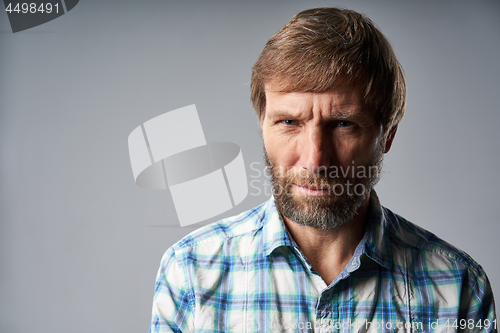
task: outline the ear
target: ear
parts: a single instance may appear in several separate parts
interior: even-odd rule
[[[399,125],[394,125],[391,129],[388,134],[387,141],[386,139],[384,153],[390,152],[389,151],[390,149],[396,133],[398,126]]]

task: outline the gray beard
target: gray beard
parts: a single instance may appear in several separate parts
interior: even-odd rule
[[[371,191],[379,180],[383,157],[383,151],[380,146],[367,166],[362,166],[367,169],[371,166],[371,170],[378,170],[374,174],[368,173],[367,177],[351,179],[340,175],[334,178],[330,178],[323,174],[309,174],[305,177],[299,178],[287,174],[281,175],[277,170],[277,166],[270,160],[264,148],[264,158],[270,174],[270,178],[277,208],[281,215],[302,226],[308,226],[320,230],[327,230],[340,227],[353,219],[369,196]],[[292,183],[300,179],[301,184],[321,186],[329,186],[336,195],[327,197],[318,197],[308,196],[297,198],[291,192]]]

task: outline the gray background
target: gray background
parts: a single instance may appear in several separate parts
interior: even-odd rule
[[[246,1],[110,1],[82,0],[72,11],[51,22],[13,35],[5,13],[0,13],[0,332],[144,332],[148,331],[155,276],[163,251],[194,228],[180,228],[168,191],[143,190],[134,184],[128,155],[127,136],[136,126],[162,113],[191,104],[197,105],[207,141],[231,141],[241,146],[249,178],[257,188],[264,183],[250,163],[262,165],[260,136],[249,98],[250,69],[267,39],[298,11],[312,7],[337,5],[355,9],[369,15],[389,38],[405,70],[408,83],[407,113],[385,162],[385,175],[377,188],[383,204],[469,253],[487,270],[495,293],[500,296],[500,268],[496,261],[499,254],[499,151],[500,1]],[[227,216],[256,205],[267,197],[250,187],[252,195]]]

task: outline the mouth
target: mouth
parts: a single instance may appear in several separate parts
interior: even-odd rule
[[[326,186],[322,186],[306,185],[293,184],[299,193],[309,196],[322,197],[331,196],[332,194],[330,187]]]

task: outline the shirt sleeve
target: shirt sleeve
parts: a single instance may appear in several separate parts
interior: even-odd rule
[[[476,274],[469,274],[468,279],[468,283],[464,283],[461,293],[460,308],[460,320],[463,321],[459,323],[459,328],[466,327],[459,332],[486,332],[493,333],[498,332],[495,308],[495,304],[491,286],[485,272],[480,268]]]
[[[153,298],[152,317],[150,333],[177,332],[194,332],[194,328],[193,321],[194,317],[192,300],[193,296],[184,272],[176,259],[176,255],[174,249],[170,248],[164,255],[156,278],[154,300]]]

